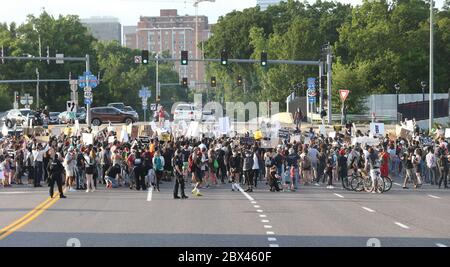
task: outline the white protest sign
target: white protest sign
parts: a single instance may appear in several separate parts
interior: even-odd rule
[[[199,135],[199,122],[197,121],[191,121],[189,125],[188,130],[186,134],[187,137],[198,137]]]
[[[319,131],[320,135],[326,136],[326,130],[324,125],[320,125],[319,127]]]
[[[293,143],[294,141],[298,143],[302,142],[301,141],[301,135],[295,135],[290,137],[290,142]]]
[[[219,118],[219,132],[222,134],[228,134],[230,132],[230,128],[229,117],[223,117]]]
[[[108,143],[114,143],[115,139],[115,137],[113,136],[109,136],[108,139]]]
[[[406,128],[411,131],[414,131],[414,124],[413,120],[407,120],[406,123]]]
[[[380,139],[368,137],[364,136],[365,137],[358,137],[352,138],[352,145],[356,145],[356,143],[358,143],[362,145],[366,145],[366,144],[370,146],[378,145],[380,141],[378,140]]]
[[[336,133],[334,130],[333,132],[329,132],[328,135],[329,137],[334,139],[336,137]]]
[[[450,138],[450,128],[446,128],[445,131],[445,138]]]
[[[120,141],[124,143],[128,142],[129,140],[129,138],[127,130],[122,128],[121,135],[121,139]]]
[[[93,134],[89,133],[83,133],[82,136],[83,143],[86,145],[93,145],[94,141],[94,137]]]
[[[8,128],[5,123],[2,128],[2,134],[3,136],[7,136],[9,132],[8,129]]]
[[[385,130],[384,123],[370,123],[370,132],[374,135],[383,135],[385,134]]]

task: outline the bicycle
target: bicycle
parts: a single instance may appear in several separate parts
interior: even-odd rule
[[[373,186],[373,182],[371,177],[365,177],[358,175],[351,175],[353,176],[350,183],[352,189],[357,192],[365,191],[367,192],[371,192],[374,190]],[[376,192],[381,193],[388,191],[392,186],[392,182],[389,177],[386,178],[387,184],[387,186],[385,182],[385,178],[381,177],[380,172],[378,169],[376,169],[372,171],[374,171],[376,176],[377,188],[375,188]]]

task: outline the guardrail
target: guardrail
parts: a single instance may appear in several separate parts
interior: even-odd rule
[[[372,120],[372,116],[368,114],[347,114],[347,121],[358,122],[358,121],[365,122],[371,122]],[[394,122],[398,121],[396,116],[384,115],[375,115],[375,120],[379,122]],[[316,122],[317,121],[321,122],[320,114],[311,114],[311,119]],[[332,120],[334,121],[338,121],[340,122],[342,117],[341,114],[332,114]]]

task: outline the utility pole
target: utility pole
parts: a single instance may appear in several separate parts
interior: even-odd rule
[[[39,103],[39,71],[37,67],[36,69],[37,80],[36,87],[36,106],[37,110],[38,110],[40,106]]]
[[[91,104],[87,104],[86,107],[86,122],[88,127],[91,127],[91,116],[90,112]],[[90,71],[90,58],[88,54],[87,53],[85,57],[86,59],[86,73]],[[87,80],[86,83],[88,83]]]
[[[433,127],[434,107],[433,108],[434,100],[434,68],[434,38],[433,25],[433,9],[434,1],[432,0],[430,2],[430,41],[429,70],[429,130],[430,132]]]
[[[330,43],[328,43],[327,50],[327,90],[328,96],[327,94],[328,100],[327,98],[328,114],[327,112],[328,118],[328,124],[331,125],[332,123],[332,82],[331,84],[332,78],[332,53]]]

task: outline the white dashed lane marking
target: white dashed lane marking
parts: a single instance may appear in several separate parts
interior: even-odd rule
[[[262,213],[264,211],[259,209],[255,211],[259,212],[257,213]]]
[[[399,186],[403,186],[401,184],[397,183],[393,183],[393,184]]]
[[[277,241],[277,239],[273,237],[269,237],[268,240],[268,241],[272,242]]]
[[[432,195],[429,194],[428,196],[432,198],[438,199],[442,199],[440,197]]]
[[[267,231],[266,234],[269,235],[274,235],[276,234],[272,231]]]
[[[260,206],[258,205],[254,205],[254,208],[260,208]]]
[[[410,227],[407,227],[409,226],[403,224],[399,222],[396,222],[394,223],[402,228],[406,229],[410,229]]]
[[[341,198],[343,198],[345,197],[339,194],[335,193],[333,194]]]
[[[266,218],[267,216],[268,215],[260,214],[259,217],[262,218]]]
[[[279,245],[277,244],[271,244],[268,246],[273,247],[279,247]]]
[[[269,223],[269,220],[261,220],[262,223]]]
[[[363,209],[369,212],[374,213],[375,211],[371,209],[366,207],[362,207]]]

